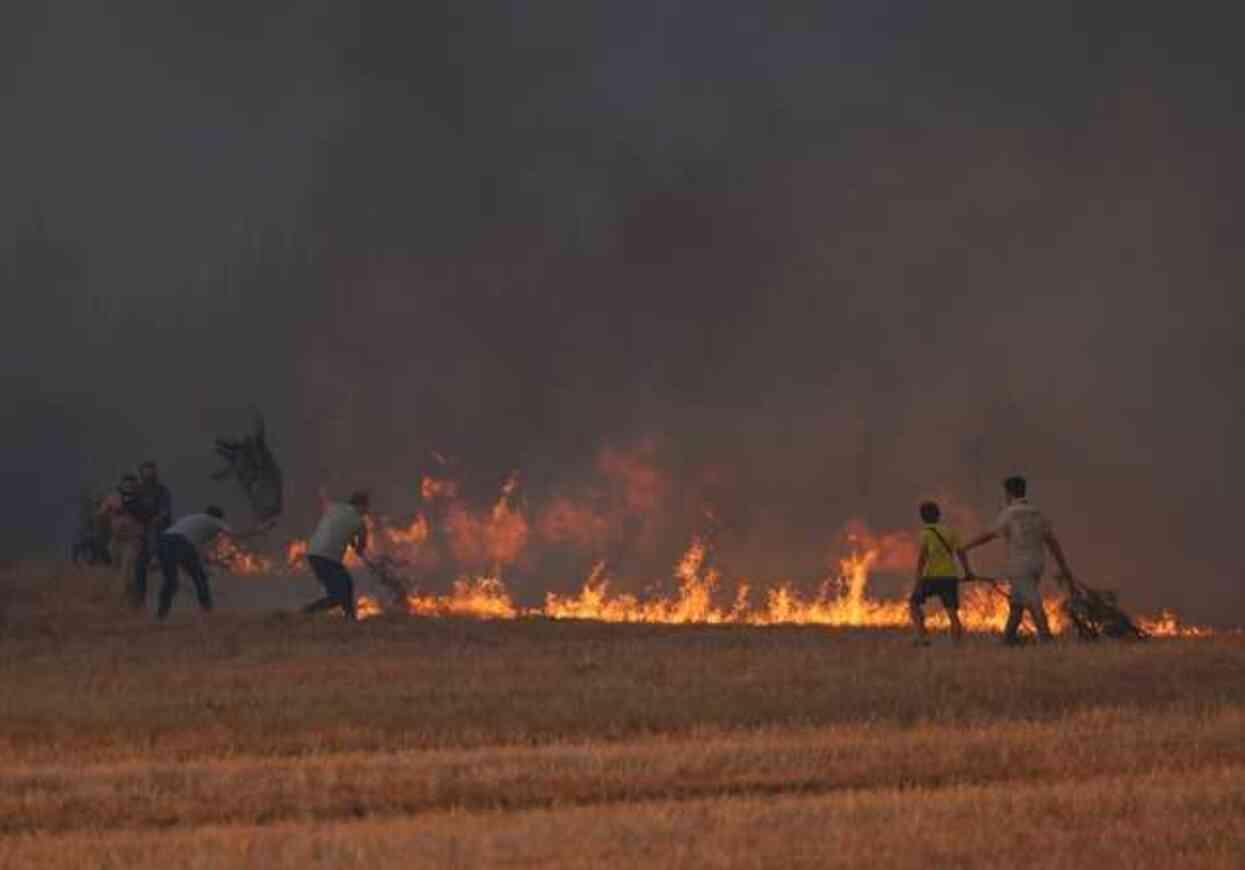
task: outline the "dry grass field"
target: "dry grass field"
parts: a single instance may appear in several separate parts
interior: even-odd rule
[[[161,867],[857,867],[1241,867],[1245,862],[1245,641],[1239,633],[1200,639],[1003,649],[986,637],[919,650],[902,633],[804,628],[678,627],[522,620],[485,622],[383,616],[353,626],[333,617],[310,620],[274,612],[177,613],[165,626],[117,610],[117,590],[106,575],[27,565],[0,570],[0,868]]]

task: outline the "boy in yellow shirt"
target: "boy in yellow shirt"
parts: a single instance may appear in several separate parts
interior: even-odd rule
[[[940,523],[941,511],[937,503],[928,500],[920,505],[919,512],[924,525],[921,531],[913,592],[910,599],[910,612],[920,645],[928,645],[923,606],[926,599],[935,596],[940,598],[949,619],[953,641],[959,645],[964,630],[958,616],[960,567],[957,563],[957,552],[961,544],[955,532]]]

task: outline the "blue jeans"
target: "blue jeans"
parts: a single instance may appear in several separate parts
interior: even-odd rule
[[[164,579],[159,598],[158,616],[162,619],[166,617],[177,591],[179,570],[184,569],[190,576],[195,585],[198,599],[202,609],[209,612],[212,608],[212,597],[206,574],[196,547],[181,534],[166,534],[160,536],[158,542],[158,557]]]
[[[343,564],[315,555],[309,555],[307,559],[310,567],[328,594],[324,597],[306,606],[303,612],[311,613],[336,607],[340,607],[348,618],[352,620],[356,618],[355,601],[353,593],[353,579]]]

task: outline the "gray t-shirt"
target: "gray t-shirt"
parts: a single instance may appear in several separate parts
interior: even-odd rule
[[[1005,538],[1007,551],[1007,569],[1009,576],[1026,575],[1041,575],[1045,565],[1045,540],[1051,526],[1042,513],[1025,499],[1018,499],[1003,509],[994,522],[991,530]]]
[[[232,528],[219,519],[205,513],[198,513],[184,516],[172,525],[165,533],[170,534],[178,534],[190,541],[195,547],[200,548],[212,541],[217,535],[223,532],[230,535],[234,534]]]
[[[358,533],[363,529],[365,522],[362,515],[350,503],[334,502],[327,505],[309,543],[308,554],[339,563],[343,561],[347,547]]]

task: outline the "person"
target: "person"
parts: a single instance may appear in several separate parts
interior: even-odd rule
[[[172,503],[170,490],[160,480],[156,462],[148,460],[139,466],[139,496],[136,504],[137,514],[144,524],[139,550],[136,558],[130,604],[136,609],[141,609],[145,606],[147,597],[147,576],[151,559],[158,554],[158,539],[172,522]]]
[[[101,525],[106,525],[109,530],[109,536],[111,563],[127,583],[133,576],[144,530],[138,492],[139,481],[135,474],[128,473],[123,475],[116,489],[102,500],[97,515]]]
[[[347,547],[351,547],[362,557],[366,552],[368,541],[365,517],[369,508],[370,497],[366,491],[357,491],[345,502],[328,502],[308,545],[307,560],[311,569],[328,594],[306,606],[303,611],[308,614],[339,607],[351,621],[356,618],[353,579],[343,564]]]
[[[960,572],[957,562],[960,542],[955,532],[940,522],[941,510],[937,502],[925,501],[919,507],[919,515],[924,525],[921,530],[913,591],[909,601],[910,614],[919,645],[929,645],[924,620],[924,602],[931,597],[939,597],[950,623],[953,642],[958,645],[962,641],[963,629],[958,613]]]
[[[195,584],[199,604],[204,612],[212,610],[212,596],[200,551],[222,533],[238,540],[258,535],[269,529],[275,520],[244,533],[237,532],[224,522],[224,511],[220,508],[211,504],[201,513],[190,514],[181,518],[159,535],[157,553],[163,578],[157,614],[159,619],[166,618],[177,591],[179,571],[185,570]]]
[[[1060,578],[1070,593],[1075,591],[1076,583],[1058,539],[1045,515],[1027,500],[1027,480],[1019,475],[1004,480],[1005,506],[989,529],[964,545],[959,552],[967,577],[974,576],[967,556],[968,552],[999,537],[1006,541],[1006,564],[1005,577],[1009,586],[1009,611],[1002,642],[1009,645],[1018,643],[1018,631],[1026,610],[1030,613],[1042,641],[1049,641],[1052,636],[1042,601],[1039,585],[1045,566],[1045,552],[1048,548],[1055,558],[1060,571]]]

